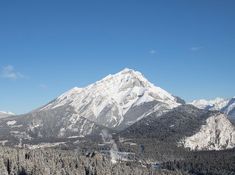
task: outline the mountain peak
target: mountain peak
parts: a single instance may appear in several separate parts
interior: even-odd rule
[[[126,68],[125,68],[119,72],[114,74],[110,74],[99,81],[95,82],[98,83],[102,83],[105,81],[109,81],[113,79],[118,80],[122,80],[122,82],[127,82],[132,79],[133,81],[133,79],[145,82],[146,82],[150,83],[149,82],[141,73],[132,69]]]
[[[82,116],[92,121],[97,122],[108,127],[116,127],[122,125],[126,125],[131,122],[135,122],[137,119],[141,118],[147,114],[151,109],[142,106],[156,106],[156,110],[163,109],[171,109],[179,105],[180,105],[175,97],[163,89],[159,87],[155,86],[151,83],[139,72],[131,69],[126,68],[121,71],[115,74],[107,76],[101,80],[81,89],[76,87],[66,92],[60,96],[51,103],[40,110],[53,109],[62,106],[72,106],[78,116]],[[131,111],[135,109],[135,116],[132,116]],[[141,109],[144,108],[145,110]]]
[[[143,74],[138,71],[134,70],[134,69],[125,68],[119,72],[113,75],[115,75],[126,74],[138,76],[143,76]]]
[[[129,68],[125,68],[118,73],[124,73],[135,72],[135,70]]]
[[[116,96],[113,94],[118,94],[121,92],[126,91],[127,95],[131,92],[133,92],[140,95],[140,94],[144,94],[145,90],[151,92],[151,94],[155,94],[155,98],[163,100],[166,100],[175,101],[175,97],[174,97],[169,93],[163,89],[159,87],[156,86],[146,79],[143,74],[138,71],[133,70],[133,69],[126,68],[115,74],[111,74],[107,76],[101,80],[96,82],[96,83],[90,85],[87,89],[95,87],[101,90],[104,89],[112,96]]]

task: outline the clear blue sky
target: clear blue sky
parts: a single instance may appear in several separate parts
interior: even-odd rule
[[[48,102],[65,91],[75,86],[82,87],[100,79],[110,73],[115,73],[126,67],[140,71],[154,84],[163,88],[175,95],[179,96],[188,101],[199,98],[230,97],[235,96],[235,0],[92,0],[65,0],[28,0],[13,1],[0,1],[0,67],[1,71],[0,84],[0,110],[6,110],[18,113],[24,113],[36,108]]]

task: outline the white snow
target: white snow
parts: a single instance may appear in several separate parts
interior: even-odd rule
[[[201,126],[201,127],[200,131],[193,135],[182,140],[181,143],[185,147],[187,147],[193,150],[219,150],[231,148],[235,147],[235,128],[227,118],[226,115],[222,114],[218,114],[210,117],[206,120],[206,124]]]
[[[201,109],[216,110],[220,111],[228,115],[231,111],[235,110],[235,102],[234,97],[230,99],[225,99],[217,97],[216,99],[210,100],[201,99],[199,100],[194,100],[194,101],[189,104],[191,104]]]
[[[229,114],[229,112],[233,110],[234,108],[235,110],[235,102],[231,104],[227,106],[227,107],[224,112],[227,114]]]
[[[48,109],[51,105],[53,109],[54,108],[67,104],[65,103],[69,103],[71,100],[72,99],[79,93],[82,91],[82,88],[75,87],[70,90],[61,95],[57,98],[57,104],[53,105],[52,104],[52,103],[48,105],[41,109],[41,110]]]
[[[137,146],[137,143],[131,142],[125,142],[124,144],[132,146]]]
[[[16,115],[14,113],[7,111],[9,112],[1,111],[0,112],[0,113],[5,114],[12,115]]]
[[[33,122],[29,125],[29,129],[32,131],[36,130],[34,129],[39,127],[42,126],[42,121],[40,120],[33,120]]]
[[[9,141],[7,140],[1,140],[0,143],[2,146],[6,146],[4,145]]]
[[[48,148],[58,146],[66,143],[64,142],[57,142],[55,143],[42,143],[35,145],[26,144],[25,146],[29,149],[35,149],[44,148]]]
[[[58,136],[61,137],[63,137],[65,135],[66,129],[62,127],[59,132]]]
[[[225,99],[217,97],[217,98],[210,100],[201,99],[199,100],[195,100],[190,103],[191,104],[201,109],[204,109],[208,107],[212,110],[220,110],[228,104],[229,100],[230,99]]]
[[[10,131],[11,134],[16,135],[14,134],[19,134],[21,132],[17,131]]]
[[[71,136],[67,138],[73,139],[76,138],[80,138],[82,136]]]
[[[180,105],[180,104],[176,102],[176,98],[169,93],[159,87],[155,86],[151,83],[139,72],[127,68],[122,71],[118,73],[113,75],[109,75],[101,80],[94,83],[84,88],[78,88],[76,87],[66,92],[60,96],[53,102],[49,104],[40,110],[45,110],[55,108],[63,105],[68,104],[74,108],[77,115],[72,117],[75,123],[79,115],[85,117],[92,121],[98,121],[100,117],[103,117],[102,113],[104,110],[108,110],[108,115],[110,118],[105,120],[102,124],[108,126],[112,125],[112,127],[118,126],[124,121],[124,117],[128,110],[132,107],[140,105],[143,103],[154,101],[162,102],[167,109],[171,109]],[[132,121],[135,122],[136,118]]]
[[[0,111],[0,118],[4,118],[9,116],[16,115],[14,113],[10,112]]]
[[[19,128],[23,126],[24,125],[12,125],[11,128]]]
[[[16,124],[17,121],[13,120],[10,120],[12,121],[8,121],[6,124],[9,126],[13,126],[12,125]]]
[[[169,108],[165,109],[161,108],[166,105],[164,104],[158,104],[156,105],[151,109],[145,113],[141,116],[138,117],[135,121],[129,122],[126,124],[130,125],[134,123],[135,123],[135,122],[140,120],[146,116],[150,115],[152,113],[157,112],[156,115],[156,117],[160,116],[165,113],[169,111]]]
[[[10,130],[11,135],[12,135],[17,138],[20,139],[24,139],[31,140],[32,138],[33,137],[29,136],[29,134],[24,131],[25,132],[16,131],[18,130],[14,131],[15,130],[11,131]]]

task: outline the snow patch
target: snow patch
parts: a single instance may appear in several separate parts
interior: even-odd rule
[[[29,145],[31,144],[24,145],[29,149],[35,149],[44,148],[48,148],[57,146],[65,144],[67,142],[57,142],[55,143],[42,143],[35,145]]]
[[[7,140],[1,140],[0,143],[2,146],[6,146],[4,145],[9,141]]]
[[[17,121],[13,120],[12,121],[8,121],[6,124],[9,126],[11,126],[17,123]]]

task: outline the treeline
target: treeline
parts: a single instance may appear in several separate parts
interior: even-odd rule
[[[177,160],[164,162],[160,165],[162,169],[173,170],[180,170],[186,172],[190,174],[201,175],[234,175],[235,173],[235,149],[231,149],[233,150],[217,151],[208,151],[192,152],[185,155],[183,160]]]
[[[75,150],[71,151],[67,150],[51,149],[36,149],[34,150],[0,147],[0,174],[3,175],[112,175],[118,174],[127,175],[136,175],[134,174],[146,175],[151,173],[147,167],[143,167],[141,164],[134,162],[127,163],[125,162],[114,164],[113,165],[109,159],[96,152],[88,153],[84,155]]]

